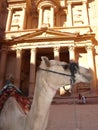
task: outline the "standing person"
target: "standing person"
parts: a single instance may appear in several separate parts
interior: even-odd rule
[[[82,103],[85,104],[86,104],[86,98],[83,94],[81,98],[82,98]]]
[[[78,99],[78,103],[80,104],[82,100],[82,96],[79,92]]]

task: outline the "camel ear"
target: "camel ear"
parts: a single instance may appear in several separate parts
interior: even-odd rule
[[[50,63],[49,59],[45,56],[42,56],[41,58],[44,63],[45,63],[47,67],[50,67]]]

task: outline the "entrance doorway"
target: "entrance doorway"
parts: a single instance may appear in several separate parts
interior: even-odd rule
[[[61,47],[60,50],[60,61],[63,61],[69,63],[69,51],[67,47],[65,48],[66,47]]]

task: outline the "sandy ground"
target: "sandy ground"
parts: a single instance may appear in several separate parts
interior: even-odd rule
[[[82,104],[72,103],[72,100],[64,102],[64,99],[63,101],[59,101],[52,104],[50,108],[50,112],[49,119],[48,123],[47,128],[46,130],[98,130],[98,98],[94,98],[96,99],[88,99],[88,100],[87,104]]]

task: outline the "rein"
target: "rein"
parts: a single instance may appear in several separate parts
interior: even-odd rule
[[[72,75],[63,73],[58,72],[50,70],[47,70],[39,67],[39,69],[47,72],[50,72],[61,75],[66,76],[72,77]]]

